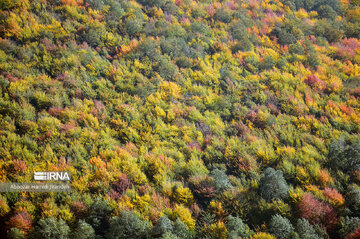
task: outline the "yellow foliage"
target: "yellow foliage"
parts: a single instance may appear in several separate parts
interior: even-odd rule
[[[222,207],[222,203],[217,201],[211,201],[209,206],[213,213],[219,217],[221,218],[225,217],[226,212],[224,210]]]
[[[137,196],[133,199],[133,203],[137,209],[141,212],[142,212],[147,208],[149,204],[151,199],[149,195],[147,194],[143,195],[145,196]]]
[[[0,216],[2,217],[6,215],[6,214],[10,212],[10,208],[7,203],[5,198],[4,197],[0,195]]]
[[[296,169],[296,178],[297,182],[301,184],[302,185],[308,185],[310,181],[310,176],[308,172],[303,167],[299,166],[297,166]]]
[[[165,118],[166,117],[166,113],[165,112],[161,107],[157,106],[156,105],[155,110],[156,115],[162,118]]]
[[[186,205],[190,206],[193,202],[193,196],[190,189],[188,188],[184,188],[183,186],[179,186],[174,188],[171,197],[177,202]]]
[[[161,99],[166,100],[168,100],[172,98],[177,99],[179,99],[181,96],[181,89],[176,83],[172,82],[164,81],[160,86]]]
[[[179,217],[181,221],[187,225],[190,229],[194,229],[195,225],[195,221],[192,217],[191,213],[189,209],[184,207],[183,205],[179,205],[177,204],[174,209],[173,212],[175,217]]]
[[[224,223],[224,222],[219,221],[216,223],[214,223],[209,226],[208,230],[210,234],[213,237],[219,239],[226,239],[227,237],[227,229]]]
[[[67,223],[71,223],[75,222],[75,218],[76,219],[73,214],[68,207],[63,207],[65,208],[61,208],[61,210],[59,212],[59,217],[66,221]]]
[[[309,18],[309,14],[302,8],[300,9],[296,12],[294,13],[296,17],[300,19]]]
[[[295,189],[291,189],[289,192],[289,196],[291,201],[294,205],[298,205],[301,201],[305,192],[300,188],[298,187]]]
[[[263,232],[259,232],[257,233],[253,236],[249,239],[276,239],[276,237],[270,234]]]

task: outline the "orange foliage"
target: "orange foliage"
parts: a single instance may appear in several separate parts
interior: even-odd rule
[[[7,223],[8,228],[12,228],[15,227],[19,229],[21,231],[25,233],[28,233],[32,228],[32,220],[30,216],[27,212],[28,211],[24,211],[20,212],[11,217]]]
[[[343,206],[345,202],[345,200],[343,196],[335,189],[330,188],[326,187],[323,191],[323,194],[324,196],[332,205],[337,206]]]

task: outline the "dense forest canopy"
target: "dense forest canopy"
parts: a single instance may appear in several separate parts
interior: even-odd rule
[[[166,239],[210,238],[295,239],[360,238],[360,0],[130,0],[0,0],[0,182],[33,182],[33,171],[69,171],[72,175],[72,193],[0,193],[0,238],[67,239],[159,238]]]

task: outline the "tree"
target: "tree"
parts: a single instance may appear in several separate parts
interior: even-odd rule
[[[332,20],[336,20],[335,19],[337,16],[337,14],[332,7],[326,4],[327,5],[323,5],[319,7],[318,12],[319,16],[322,18],[328,18]]]
[[[95,232],[91,225],[90,225],[84,221],[83,220],[79,220],[77,227],[73,233],[72,234],[71,238],[76,239],[95,239]]]
[[[14,227],[20,230],[22,233],[27,234],[33,228],[32,224],[32,220],[30,214],[26,211],[22,211],[24,212],[19,212],[12,216],[7,223],[8,227],[10,228],[14,228]]]
[[[24,239],[26,238],[23,232],[21,232],[18,228],[14,227],[10,229],[7,233],[7,235],[8,239]]]
[[[117,218],[117,216],[110,218],[109,226],[109,230],[106,232],[105,237],[109,239],[114,239],[141,238],[139,239],[145,238],[149,238],[151,228],[149,223],[145,220],[141,219],[135,214],[132,212],[128,212],[123,210]]]
[[[142,28],[142,24],[139,19],[133,18],[131,18],[126,20],[126,27],[127,33],[131,36],[132,36],[138,33]]]
[[[357,229],[352,233],[347,236],[346,239],[356,239],[360,238],[360,228]]]
[[[171,232],[169,231],[167,232],[160,237],[160,239],[182,239],[180,238]]]
[[[44,239],[67,239],[69,236],[70,229],[69,227],[64,220],[61,219],[57,220],[53,217],[48,217],[50,218],[43,218],[39,220],[38,226],[36,230],[37,234],[37,238]]]
[[[259,232],[257,233],[250,238],[251,239],[276,239],[276,237],[270,234],[263,232]]]
[[[349,194],[346,198],[346,204],[349,208],[353,214],[353,215],[358,216],[360,216],[360,189],[358,188],[352,188],[349,193]]]
[[[316,232],[316,231],[312,225],[305,219],[301,218],[303,219],[298,219],[296,226],[296,230],[298,233],[300,237],[300,238],[305,239],[320,239],[320,238]]]
[[[215,169],[211,171],[211,176],[214,178],[214,182],[216,190],[221,193],[222,192],[229,188],[233,187],[232,186],[230,182],[228,177],[224,171],[217,169]]]
[[[360,218],[354,217],[350,217],[346,216],[348,217],[343,218],[345,217],[340,218],[339,223],[341,228],[339,231],[341,236],[344,238],[352,233],[356,231],[356,229],[360,228]]]
[[[206,175],[204,176],[191,177],[189,180],[190,185],[189,185],[195,197],[201,204],[207,204],[214,196],[215,198],[216,192],[213,178],[210,177]]]
[[[226,23],[229,23],[231,21],[231,17],[230,13],[226,10],[222,8],[221,9],[217,9],[215,13],[214,18],[219,21]]]
[[[171,61],[169,57],[168,57],[165,56],[160,58],[159,67],[159,72],[160,76],[164,78],[165,80],[169,80],[173,79],[175,75],[177,72],[177,66],[173,63]]]
[[[306,193],[303,198],[299,205],[300,216],[306,219],[311,223],[314,224],[321,224],[325,226],[330,231],[335,229],[338,221],[336,211],[331,207],[329,205],[319,201],[309,193]]]
[[[106,230],[108,227],[108,217],[112,210],[107,201],[100,199],[102,198],[97,198],[90,207],[88,211],[89,213],[86,219],[86,222],[90,224],[94,229],[97,235],[103,235]]]
[[[228,218],[227,228],[228,232],[228,238],[230,239],[245,238],[249,238],[253,233],[247,225],[243,222],[241,218],[237,217],[234,217],[230,215]]]
[[[341,169],[342,171],[349,172],[353,171],[360,170],[360,139],[355,136],[341,136],[339,139],[335,140],[331,143],[328,155],[331,160],[332,165],[338,169]]]
[[[289,238],[291,234],[294,230],[294,228],[288,219],[282,216],[277,214],[278,215],[273,215],[270,221],[269,226],[269,231],[273,234],[279,239],[285,239]]]
[[[115,199],[119,199],[125,192],[128,188],[132,188],[132,184],[130,179],[128,178],[127,174],[124,173],[120,175],[116,181],[112,183],[110,193],[111,197]]]
[[[167,216],[163,216],[159,218],[156,224],[153,229],[153,233],[156,235],[162,235],[168,232],[172,232],[174,228],[173,223]]]
[[[260,194],[265,200],[270,201],[274,199],[281,199],[285,198],[288,194],[288,186],[286,181],[283,176],[283,174],[281,170],[276,170],[270,167],[265,170],[263,175],[262,176],[259,184],[259,188]]]
[[[174,234],[178,236],[178,237],[182,239],[183,238],[190,238],[188,239],[194,238],[194,231],[190,230],[188,226],[178,218],[177,218],[175,223],[174,230]]]

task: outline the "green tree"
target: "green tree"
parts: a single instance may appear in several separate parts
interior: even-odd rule
[[[118,217],[114,217],[110,218],[109,225],[109,229],[104,236],[109,239],[114,239],[141,238],[139,239],[145,238],[149,238],[151,229],[150,224],[146,221],[140,218],[132,212],[122,211]]]
[[[320,239],[320,238],[315,229],[306,219],[298,219],[296,226],[296,230],[298,233],[300,238],[303,239]]]
[[[172,221],[166,216],[163,216],[159,218],[153,229],[154,234],[157,235],[162,235],[168,232],[172,232],[174,228]]]
[[[269,223],[269,231],[279,239],[285,239],[289,238],[291,234],[294,230],[294,228],[288,219],[282,216],[277,214],[278,215],[273,215]]]
[[[83,220],[79,220],[77,227],[72,234],[71,238],[72,237],[74,239],[95,239],[95,232],[91,225],[90,225],[84,221]]]
[[[97,235],[103,235],[106,230],[108,227],[107,216],[112,212],[112,208],[109,205],[107,201],[100,199],[102,198],[97,198],[90,207],[89,209],[89,213],[86,219],[86,222],[90,224],[93,228],[95,231]]]
[[[229,188],[233,187],[232,186],[230,182],[228,177],[225,172],[219,169],[215,169],[211,171],[211,175],[214,179],[214,183],[216,188],[218,192],[222,192]]]
[[[264,172],[264,173],[261,178],[259,185],[259,190],[260,194],[265,200],[270,201],[274,199],[284,199],[288,194],[288,186],[286,181],[283,176],[283,174],[281,170],[276,170],[272,168],[268,167]]]
[[[355,216],[356,216],[360,217],[360,189],[358,188],[352,188],[349,193],[347,197],[346,198],[346,204],[349,208],[353,214]]]
[[[7,230],[7,235],[8,239],[25,239],[26,237],[23,232],[21,232],[18,228],[15,227],[11,228],[8,232]]]
[[[249,238],[253,233],[247,225],[243,222],[241,218],[237,217],[234,217],[230,215],[228,218],[227,228],[228,232],[228,238],[230,239],[245,238]]]
[[[36,229],[37,237],[35,238],[46,239],[68,239],[69,237],[70,228],[69,227],[64,220],[61,219],[57,220],[53,217],[48,217],[50,218],[43,218],[39,220],[38,225]]]

